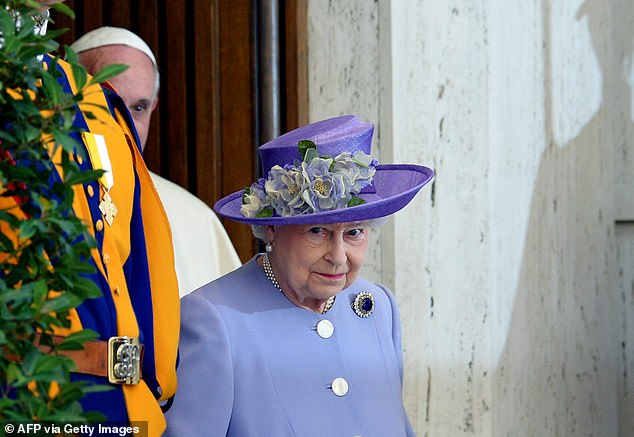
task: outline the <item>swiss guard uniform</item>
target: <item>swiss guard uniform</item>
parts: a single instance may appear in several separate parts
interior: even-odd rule
[[[179,325],[179,302],[170,230],[164,211],[138,148],[138,138],[131,118],[122,99],[106,86],[96,85],[83,93],[85,97],[73,123],[83,131],[75,137],[84,148],[84,159],[78,155],[74,158],[84,171],[92,168],[108,170],[99,180],[74,187],[73,210],[88,226],[97,243],[90,259],[96,271],[88,277],[102,289],[103,297],[85,300],[71,315],[71,331],[89,327],[99,334],[99,339],[88,344],[85,353],[71,354],[78,367],[73,379],[91,380],[99,384],[110,384],[115,390],[90,394],[82,400],[85,411],[101,411],[110,423],[117,421],[119,425],[137,421],[148,423],[149,436],[159,436],[165,428],[165,422],[159,401],[171,398],[176,390],[176,361]],[[60,60],[57,68],[65,74],[61,81],[67,92],[76,92],[71,67]],[[11,206],[12,198],[0,198],[0,208]],[[97,119],[91,119],[84,114],[91,111]],[[43,61],[47,65],[51,59],[45,56]],[[94,105],[108,108],[108,113]],[[21,159],[14,157],[18,166]]]

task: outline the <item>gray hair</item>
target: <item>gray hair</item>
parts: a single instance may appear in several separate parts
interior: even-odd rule
[[[152,104],[153,104],[158,95],[160,86],[160,75],[158,67],[155,63],[154,65],[154,84],[152,98]]]
[[[264,225],[251,225],[251,229],[254,236],[258,239],[265,243],[267,243],[266,238],[266,226]]]
[[[266,236],[266,229],[267,225],[251,225],[252,232],[255,237],[265,243],[268,243]],[[360,222],[369,228],[378,228],[384,225],[387,221],[389,217],[381,217],[373,219]],[[318,225],[318,223],[315,224]]]

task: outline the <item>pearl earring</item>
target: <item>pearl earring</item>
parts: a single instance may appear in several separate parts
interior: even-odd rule
[[[268,241],[265,246],[265,251],[268,253],[272,252],[273,248],[273,247]]]

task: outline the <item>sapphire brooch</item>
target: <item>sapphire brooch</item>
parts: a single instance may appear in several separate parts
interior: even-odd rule
[[[352,308],[358,317],[364,318],[368,317],[372,313],[374,306],[374,299],[371,293],[363,291],[357,294],[352,304]]]

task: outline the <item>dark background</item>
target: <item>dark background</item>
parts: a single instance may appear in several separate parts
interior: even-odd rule
[[[282,133],[307,122],[306,19],[306,0],[165,0],[67,0],[66,4],[76,13],[75,20],[53,13],[49,27],[70,29],[58,40],[63,44],[69,44],[84,33],[104,25],[128,28],[145,40],[155,53],[161,76],[158,108],[154,112],[144,157],[150,169],[187,189],[211,206],[222,197],[247,186],[255,180],[258,172],[257,146]],[[243,262],[248,260],[259,248],[248,226],[222,220]]]

